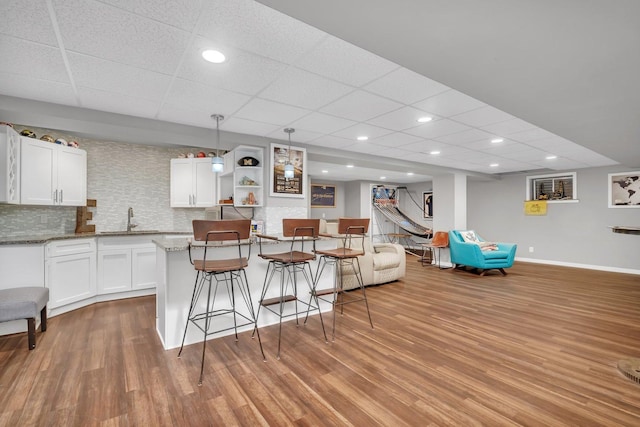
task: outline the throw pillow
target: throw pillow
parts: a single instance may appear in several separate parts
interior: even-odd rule
[[[468,231],[460,231],[460,234],[465,242],[470,243],[479,243],[480,241],[478,237],[475,232],[476,231],[470,230],[466,230]]]

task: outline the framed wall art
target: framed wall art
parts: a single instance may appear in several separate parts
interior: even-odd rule
[[[636,171],[634,172],[621,172],[608,174],[608,208],[640,208],[640,171]]]
[[[433,192],[423,192],[423,217],[426,218],[432,218],[433,216]]]
[[[324,208],[336,206],[336,188],[334,185],[312,184],[311,187],[311,207],[324,207]]]
[[[305,198],[306,176],[306,149],[292,146],[290,148],[291,152],[289,152],[289,146],[273,143],[272,142],[270,151],[271,161],[270,188],[270,197],[286,197]],[[289,162],[294,166],[294,177],[289,179],[285,178],[284,173],[284,165]]]

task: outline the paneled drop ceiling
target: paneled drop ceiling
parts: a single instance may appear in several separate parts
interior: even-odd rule
[[[396,171],[405,171],[390,179],[401,181],[408,170],[418,175],[403,182],[412,182],[448,167],[488,175],[522,171],[575,169],[619,164],[604,155],[454,89],[254,1],[241,0],[3,0],[0,5],[3,24],[0,28],[0,94],[4,95],[213,129],[212,113],[224,114],[221,130],[286,141],[285,127],[296,128],[291,141],[319,154],[316,160],[311,154],[313,176],[332,166],[331,179],[378,179],[364,174],[343,174],[339,167],[368,158],[367,173],[384,174],[372,161],[394,164]],[[201,51],[212,48],[224,52],[228,60],[221,65],[203,61]],[[421,124],[417,119],[430,116],[431,121]]]

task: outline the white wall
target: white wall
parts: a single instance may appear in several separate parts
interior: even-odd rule
[[[547,216],[524,216],[523,202],[525,198],[526,174],[507,176],[496,182],[468,182],[468,207],[467,212],[468,228],[476,230],[486,240],[518,243],[517,257],[540,261],[569,264],[569,265],[598,267],[611,270],[639,273],[638,256],[640,249],[640,236],[614,233],[607,227],[617,225],[640,226],[640,208],[613,209],[607,208],[607,174],[626,170],[608,167],[608,168],[577,169],[577,179],[578,203],[549,203]],[[529,247],[533,247],[534,252],[529,252]]]

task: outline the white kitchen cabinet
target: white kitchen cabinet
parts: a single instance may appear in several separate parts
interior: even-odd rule
[[[98,245],[98,295],[145,289],[156,288],[156,247],[149,236],[120,236],[99,238]]]
[[[190,158],[185,159],[171,159],[170,207],[209,207],[213,206],[217,203],[216,196],[216,177],[212,170],[210,158]]]
[[[53,309],[94,297],[96,293],[96,249],[95,238],[73,239],[56,241],[47,244],[45,250],[45,285],[50,289],[50,297],[48,308]]]
[[[225,168],[219,179],[220,193],[222,197],[232,196],[235,207],[261,207],[264,203],[264,171],[263,167],[264,157],[263,153],[264,149],[260,147],[246,146],[239,146],[224,156],[225,164]],[[247,158],[252,158],[258,160],[258,165],[253,166],[242,160]]]
[[[86,151],[21,136],[20,171],[20,204],[37,205],[86,206],[87,184],[87,168]]]
[[[18,204],[20,201],[20,136],[11,126],[2,125],[0,128],[0,203]]]

